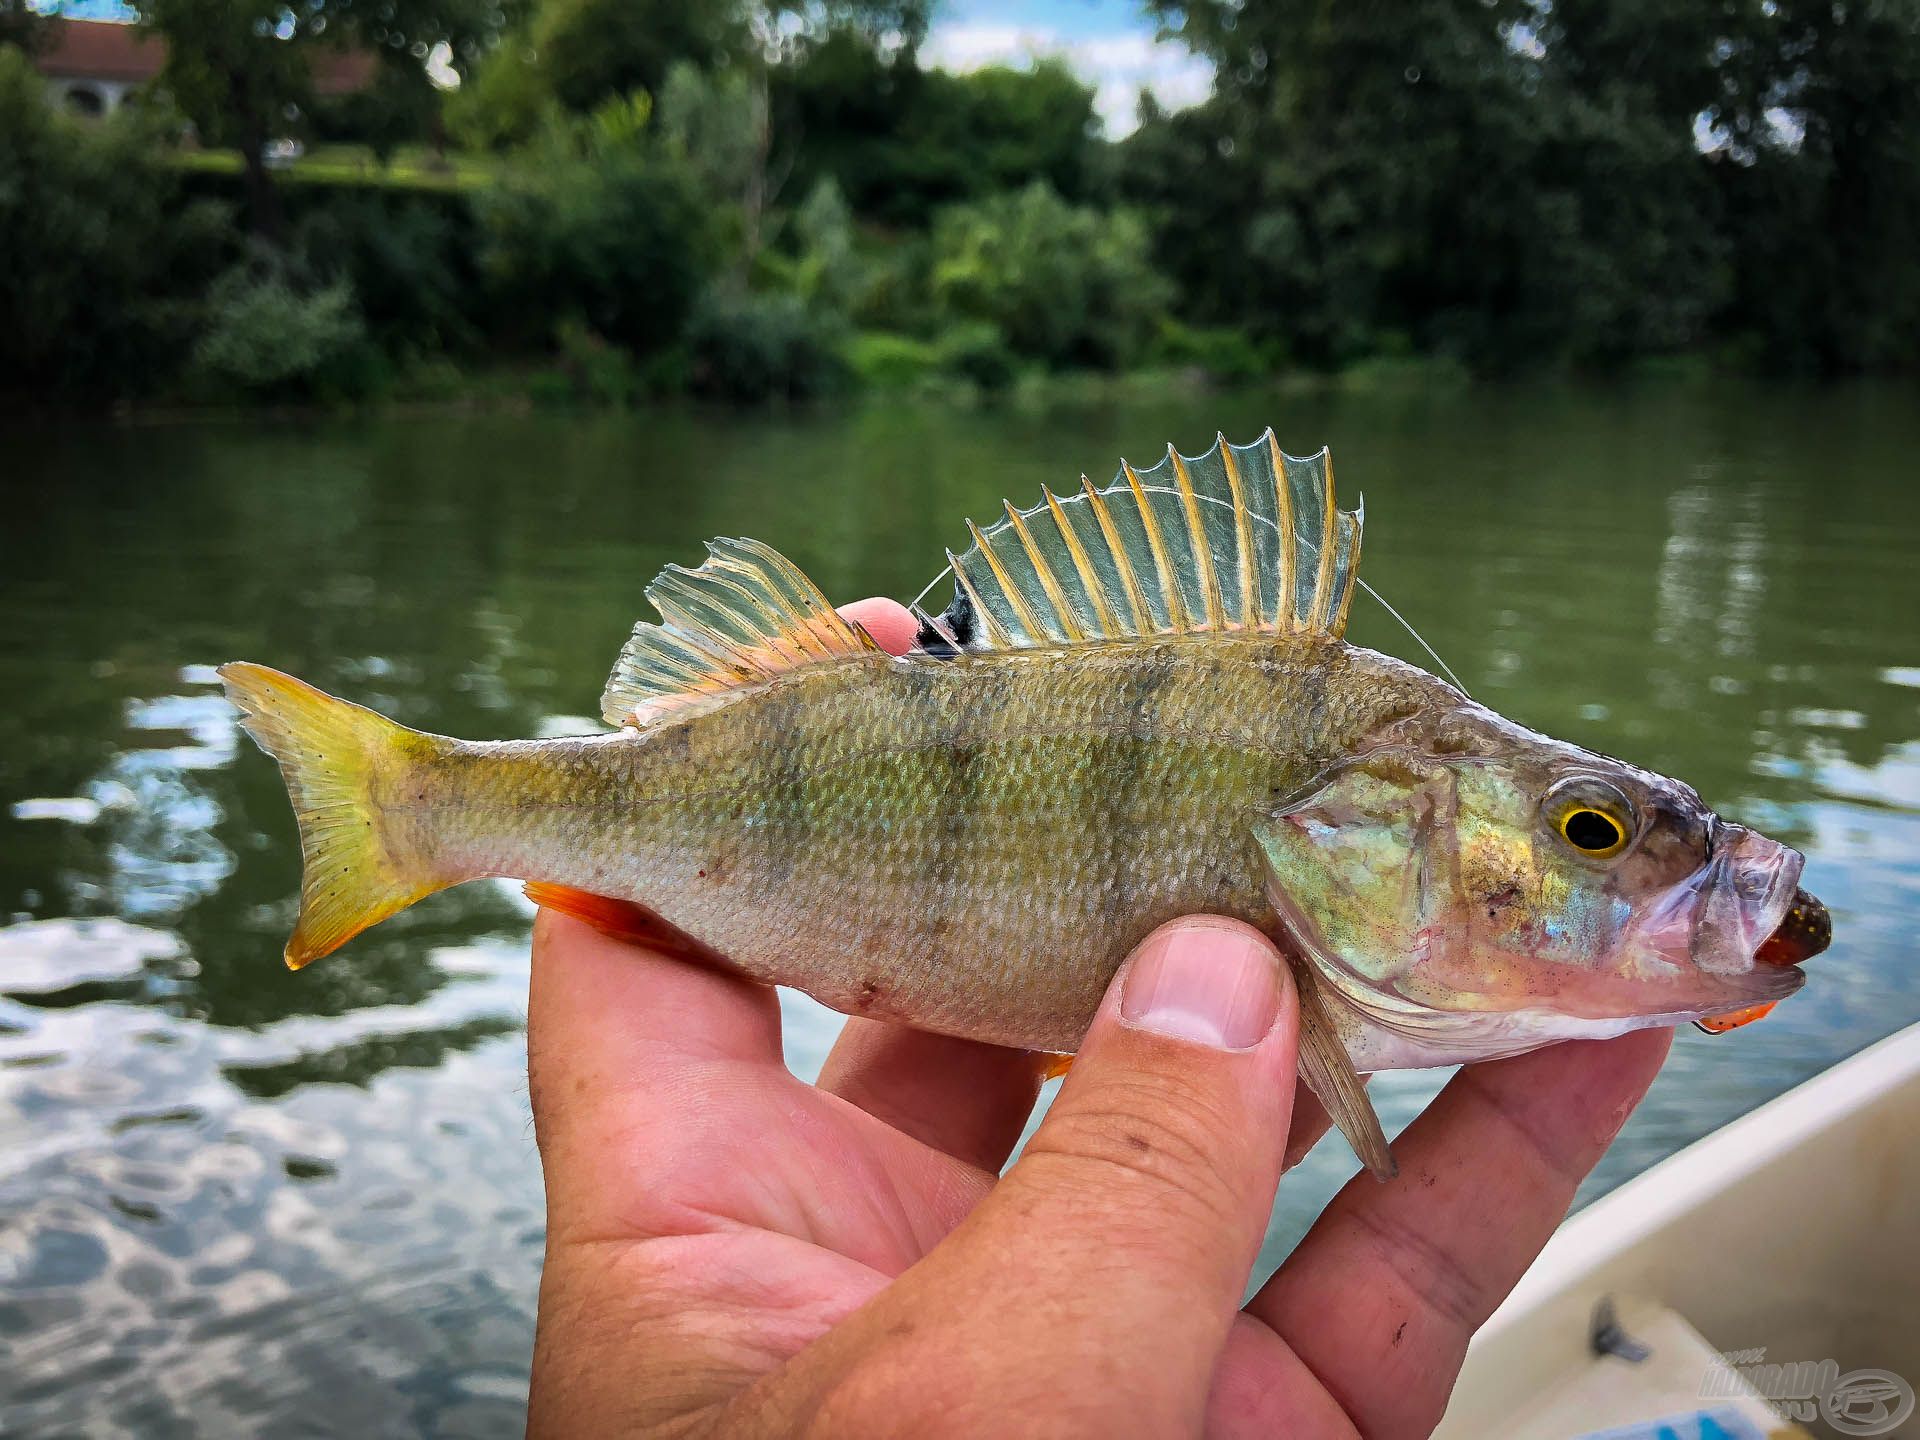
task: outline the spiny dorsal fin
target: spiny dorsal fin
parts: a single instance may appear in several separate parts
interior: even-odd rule
[[[1302,459],[1283,453],[1271,429],[1249,446],[1231,446],[1222,435],[1203,457],[1182,457],[1170,445],[1166,458],[1143,472],[1124,462],[1114,484],[1100,490],[1083,477],[1081,493],[1061,498],[1046,490],[1041,504],[1023,512],[1008,504],[1005,517],[983,528],[969,523],[972,545],[962,555],[948,554],[956,595],[946,615],[925,621],[932,634],[963,649],[1019,648],[1133,636],[1231,630],[1313,633],[1339,637],[1345,629],[1358,567],[1363,512],[1337,510],[1328,451]]]
[[[670,706],[830,658],[881,652],[870,636],[838,615],[823,595],[797,567],[769,547],[752,540],[722,538],[707,542],[708,559],[695,570],[669,564],[644,592],[660,614],[663,623],[639,622],[619,657],[602,698],[602,715],[613,726],[643,722]]]

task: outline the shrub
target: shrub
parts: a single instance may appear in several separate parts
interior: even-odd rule
[[[311,291],[300,290],[278,263],[254,261],[235,268],[217,280],[207,296],[207,328],[193,349],[194,367],[208,380],[263,396],[362,394],[371,385],[365,334],[350,286],[340,280]]]
[[[705,396],[752,404],[781,399],[804,400],[844,389],[848,376],[839,323],[810,309],[795,296],[716,291],[704,300],[688,328],[692,388]]]
[[[294,249],[319,276],[348,282],[370,334],[389,350],[456,348],[473,342],[484,315],[471,256],[473,224],[466,197],[344,190],[304,196],[287,208],[295,214]]]
[[[1148,261],[1148,233],[1137,215],[1068,204],[1042,182],[1022,190],[951,208],[940,215],[933,236],[932,292],[937,303],[950,317],[996,324],[1015,352],[1056,365],[1115,366],[1141,356],[1171,292]]]
[[[523,340],[545,341],[559,321],[570,316],[610,342],[641,355],[677,340],[707,279],[709,253],[703,217],[690,183],[678,168],[631,145],[583,155],[551,142],[532,150],[493,187],[475,197],[483,239],[483,269],[505,330]]]
[[[1271,373],[1274,367],[1258,345],[1243,331],[1227,327],[1206,328],[1190,326],[1169,318],[1161,321],[1152,351],[1155,364],[1200,370],[1213,380],[1225,383],[1255,380]]]
[[[625,405],[637,398],[642,388],[641,379],[631,356],[574,320],[566,320],[558,327],[556,339],[565,367],[584,396],[602,404]]]
[[[985,391],[995,392],[1010,388],[1017,376],[1017,360],[1000,330],[991,324],[967,323],[954,326],[942,334],[936,345],[940,366],[946,373],[969,380]]]
[[[940,349],[934,343],[911,336],[882,331],[866,331],[854,336],[846,348],[846,357],[853,372],[863,384],[882,389],[911,388],[939,372],[942,361]]]

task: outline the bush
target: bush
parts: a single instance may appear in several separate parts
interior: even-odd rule
[[[709,268],[704,218],[691,185],[678,168],[629,144],[583,155],[550,141],[531,151],[493,187],[475,197],[483,239],[483,269],[506,332],[524,341],[545,342],[560,321],[571,317],[609,341],[642,356],[678,339],[703,287]]]
[[[1010,388],[1017,375],[1017,361],[1000,330],[991,324],[972,323],[954,326],[942,334],[935,347],[940,368],[948,374],[969,380],[985,391],[996,392]]]
[[[576,320],[567,320],[558,327],[557,342],[564,364],[582,395],[601,404],[626,405],[639,397],[643,382],[631,356],[587,329]]]
[[[1245,332],[1228,327],[1206,328],[1189,326],[1170,318],[1162,320],[1152,351],[1153,362],[1158,365],[1200,370],[1216,382],[1231,383],[1255,380],[1270,374],[1276,367]]]
[[[344,190],[303,195],[287,206],[295,218],[293,248],[320,277],[349,283],[370,334],[390,352],[414,348],[436,352],[471,345],[485,316],[472,259],[473,223],[466,197]]]
[[[372,385],[364,329],[349,285],[340,280],[306,293],[295,286],[279,263],[254,261],[235,268],[216,281],[207,298],[208,326],[194,348],[194,368],[210,381],[265,397],[362,394]]]
[[[779,399],[806,400],[843,389],[849,377],[838,323],[811,310],[795,296],[717,292],[705,298],[688,328],[692,386],[700,395],[755,404]]]
[[[863,384],[879,389],[904,389],[913,387],[940,372],[942,361],[940,349],[934,343],[911,336],[881,331],[868,331],[855,335],[844,352],[853,372]]]
[[[1014,352],[1058,366],[1090,365],[1108,369],[1141,357],[1171,293],[1148,261],[1148,231],[1136,215],[1068,204],[1042,182],[1024,190],[949,209],[940,215],[933,236],[932,290],[937,306],[956,319],[982,321],[997,326]]]

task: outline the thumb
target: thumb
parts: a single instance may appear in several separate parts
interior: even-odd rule
[[[1003,1253],[1016,1250],[1059,1279],[1053,1295],[1073,1294],[1094,1313],[1080,1318],[1104,1347],[1108,1363],[1151,1378],[1156,1394],[1133,1397],[1166,1419],[1201,1416],[1216,1357],[1237,1311],[1268,1222],[1287,1142],[1297,1063],[1297,1008],[1288,967],[1267,938],[1237,921],[1202,917],[1174,921],[1150,935],[1117,974],[1056,1102],[1018,1161],[969,1225]]]

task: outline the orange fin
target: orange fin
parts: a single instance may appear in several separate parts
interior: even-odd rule
[[[1698,1029],[1708,1034],[1721,1034],[1755,1022],[1763,1018],[1773,1010],[1778,1001],[1745,1008],[1701,1019],[1695,1022]]]
[[[613,937],[635,943],[672,957],[731,969],[723,955],[675,926],[644,905],[557,884],[528,881],[523,891],[535,905],[575,918]]]
[[[1039,1052],[1035,1057],[1040,1066],[1040,1078],[1042,1083],[1064,1076],[1068,1073],[1073,1064],[1075,1056],[1068,1054],[1059,1054],[1047,1052]]]

